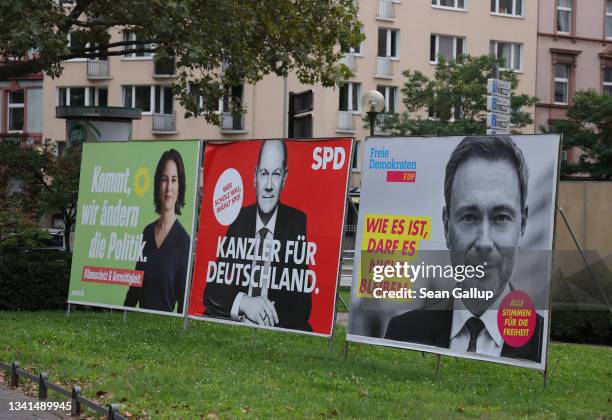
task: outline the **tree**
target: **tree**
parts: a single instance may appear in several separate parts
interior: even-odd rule
[[[178,1],[154,0],[77,0],[67,7],[57,0],[16,0],[0,2],[0,55],[5,61],[0,67],[0,80],[40,72],[56,78],[62,71],[62,60],[74,58],[96,58],[121,55],[127,52],[153,52],[157,61],[176,60],[177,71],[175,93],[189,116],[201,114],[210,122],[219,123],[215,111],[223,90],[219,87],[260,81],[267,74],[284,76],[293,71],[302,83],[320,83],[324,86],[331,86],[351,75],[347,66],[338,64],[342,51],[361,42],[362,38],[353,0],[302,0],[298,1],[276,0],[188,0]],[[121,41],[111,39],[111,28],[136,34]],[[204,107],[197,106],[200,95],[204,101]],[[68,46],[69,33],[73,42]]]
[[[396,135],[449,135],[486,134],[487,82],[493,65],[503,66],[503,60],[486,55],[475,57],[464,55],[456,59],[446,60],[440,57],[436,67],[434,80],[429,78],[419,71],[405,70],[402,75],[407,79],[402,90],[403,102],[407,110],[399,114],[384,114],[380,120],[381,128],[389,130]],[[533,123],[530,113],[523,111],[523,107],[531,107],[538,99],[528,95],[514,93],[518,83],[517,75],[509,70],[501,70],[500,79],[510,81],[513,91],[511,99],[512,112],[511,121],[517,128]]]
[[[578,92],[574,95],[572,104],[568,110],[567,119],[563,120],[557,120],[551,123],[549,128],[542,131],[563,134],[563,151],[576,146],[582,152],[577,163],[564,161],[561,166],[561,176],[566,177],[578,175],[582,180],[586,174],[590,179],[599,181],[612,180],[612,96],[605,94],[599,94],[592,90]]]
[[[56,156],[54,146],[48,144],[38,148],[23,145],[19,139],[8,139],[0,142],[0,203],[0,237],[2,242],[16,238],[16,242],[27,246],[41,236],[37,227],[39,218],[44,215],[61,214],[64,225],[64,233],[66,250],[70,250],[70,233],[75,225],[76,216],[81,152],[79,148],[69,148],[63,156]]]

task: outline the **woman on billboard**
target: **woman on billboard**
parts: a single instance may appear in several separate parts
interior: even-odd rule
[[[181,215],[181,210],[185,204],[185,168],[180,154],[174,148],[163,153],[157,165],[154,180],[154,203],[156,213],[160,215],[158,219],[145,227],[143,231],[143,239],[145,243],[143,254],[145,261],[138,261],[134,270],[140,270],[144,272],[142,287],[131,286],[126,295],[124,305],[131,307],[138,306],[143,309],[182,313],[183,309],[190,244],[190,237],[179,221],[177,215]]]

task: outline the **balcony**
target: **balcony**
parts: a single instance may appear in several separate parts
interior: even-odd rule
[[[152,132],[155,134],[176,134],[176,112],[171,114],[154,113],[152,123]]]
[[[220,128],[222,132],[237,132],[242,133],[246,132],[244,126],[243,115],[238,116],[234,116],[229,112],[223,112],[220,116],[221,124]]]
[[[378,10],[377,19],[382,20],[389,21],[393,21],[395,18],[394,8],[394,4],[393,0],[378,0]]]
[[[95,60],[87,59],[87,79],[110,79],[109,66],[109,60]]]
[[[340,61],[340,63],[346,65],[353,74],[357,71],[355,55],[354,53],[345,53],[343,58]]]
[[[354,131],[353,111],[338,111],[338,124],[337,131],[347,131],[351,132]]]
[[[391,57],[377,57],[377,67],[375,75],[376,79],[377,78],[393,79],[393,73],[392,68]]]

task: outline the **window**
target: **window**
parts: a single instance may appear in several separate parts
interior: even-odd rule
[[[523,15],[522,0],[491,0],[491,12],[504,15],[519,16]]]
[[[603,86],[603,93],[612,96],[612,67],[609,67],[604,69]]]
[[[556,28],[558,32],[571,33],[572,8],[572,4],[573,0],[557,0],[557,28]]]
[[[140,52],[128,52],[124,53],[124,57],[129,58],[138,58],[151,57],[153,53],[149,52],[138,51]],[[153,44],[135,43],[124,46],[124,52],[132,49],[138,49],[151,48]],[[137,38],[136,34],[132,32],[124,32],[123,34],[124,42],[136,42]]]
[[[154,100],[155,104],[154,112],[157,113],[168,114],[172,114],[174,110],[174,99],[173,90],[171,86],[161,86],[157,85],[155,88]]]
[[[353,53],[357,55],[362,55],[363,51],[363,42],[362,42],[358,45],[359,46],[346,48],[341,52],[346,53]],[[364,33],[364,28],[363,26],[360,29],[360,31],[363,35]]]
[[[58,106],[108,106],[108,91],[106,87],[62,87],[58,89]]]
[[[26,128],[29,133],[42,133],[42,121],[43,117],[42,104],[42,88],[28,88],[26,91]]]
[[[383,28],[379,28],[378,35],[378,57],[387,57],[398,58],[399,56],[398,49],[399,51],[399,30],[393,29]]]
[[[235,101],[242,103],[243,95],[243,85],[239,85],[229,86],[223,86],[223,95],[219,102],[219,112],[232,112],[232,103]]]
[[[385,86],[379,85],[376,90],[381,93],[385,99],[385,111],[383,112],[390,113],[397,113],[397,100],[398,96],[397,94],[398,88],[393,86]]]
[[[7,115],[8,128],[8,132],[24,132],[24,118],[25,114],[24,105],[24,90],[18,90],[20,91],[8,92]]]
[[[451,8],[456,9],[465,9],[465,0],[432,0],[432,6],[439,7]]]
[[[607,0],[606,9],[606,35],[608,38],[612,38],[612,0]]]
[[[460,37],[437,35],[431,35],[430,46],[430,62],[437,63],[438,57],[442,57],[447,60],[455,58],[465,53],[464,46],[464,38]]]
[[[360,112],[360,107],[361,84],[352,82],[348,82],[340,87],[339,92],[339,111],[347,111]]]
[[[497,58],[503,58],[505,62],[504,68],[508,69],[512,69],[518,71],[522,71],[522,44],[518,43],[512,43],[495,41],[491,41],[490,48],[491,53]]]
[[[568,105],[569,88],[569,84],[570,66],[566,64],[555,64],[554,93],[554,103],[557,104]]]
[[[140,108],[143,113],[151,113],[152,107],[151,100],[153,95],[151,91],[154,90],[154,86],[123,86],[123,106],[128,107],[136,108]]]

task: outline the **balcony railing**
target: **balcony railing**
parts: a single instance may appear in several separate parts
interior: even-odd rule
[[[353,116],[353,112],[351,111],[338,111],[338,130],[353,131],[354,129]]]
[[[340,61],[340,63],[346,65],[352,73],[356,71],[356,65],[355,54],[351,52],[352,53],[345,53],[343,58]]]
[[[377,68],[375,76],[380,77],[389,78],[393,76],[391,62],[391,57],[377,57]]]
[[[244,130],[243,116],[235,116],[231,114],[233,113],[227,112],[222,112],[221,115],[221,130],[226,131],[236,131],[240,130],[240,131]]]
[[[87,60],[87,78],[110,78],[109,69],[109,60]]]
[[[164,133],[171,133],[176,132],[176,113],[168,114],[154,113],[153,116],[153,129],[152,127],[153,132]]]
[[[385,20],[393,20],[395,17],[394,9],[394,5],[392,0],[378,0],[378,13],[377,18]]]

